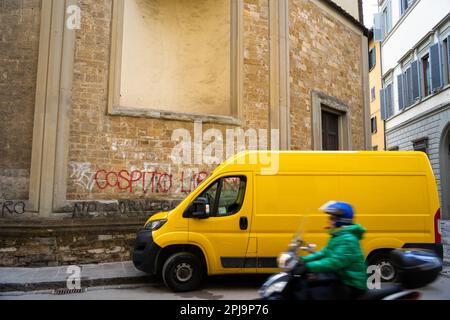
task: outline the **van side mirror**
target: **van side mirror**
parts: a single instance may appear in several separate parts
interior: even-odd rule
[[[206,198],[198,198],[192,203],[191,212],[190,216],[197,219],[208,219],[210,210],[209,211],[209,206],[208,202]]]

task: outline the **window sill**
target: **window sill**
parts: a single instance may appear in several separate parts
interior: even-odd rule
[[[450,84],[447,84],[438,91],[435,92],[431,94],[426,97],[422,98],[419,100],[418,100],[413,104],[403,109],[398,113],[385,120],[386,122],[391,120],[400,115],[414,108],[420,104],[425,102],[429,100],[450,88]]]
[[[236,117],[230,116],[215,115],[195,113],[188,113],[174,112],[158,110],[142,109],[134,108],[118,107],[114,107],[112,112],[108,112],[108,115],[115,116],[134,117],[154,119],[174,121],[191,122],[195,122],[210,123],[228,125],[236,126],[240,126],[244,125],[244,121]]]

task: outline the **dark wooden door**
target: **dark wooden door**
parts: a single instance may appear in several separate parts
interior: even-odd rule
[[[324,111],[322,111],[322,132],[323,146],[323,150],[328,151],[336,151],[340,149],[339,146],[339,116],[335,114]]]

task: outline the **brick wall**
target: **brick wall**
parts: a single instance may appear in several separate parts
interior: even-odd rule
[[[39,41],[40,15],[41,0],[0,0],[0,132],[0,200],[28,200],[28,189],[31,159],[35,95]]]
[[[214,167],[206,166],[181,167],[171,164],[169,157],[176,143],[171,141],[171,135],[174,129],[185,128],[194,136],[192,123],[106,115],[107,103],[107,84],[109,63],[111,0],[82,0],[81,5],[83,16],[81,30],[77,31],[73,94],[73,107],[71,123],[68,200],[123,199],[137,199],[145,197],[160,198],[181,198],[184,190],[190,191],[194,174],[200,172],[209,173]],[[363,116],[363,105],[360,63],[361,59],[361,37],[310,2],[311,1],[291,1],[290,13],[291,65],[292,141],[294,150],[311,150],[311,89],[319,90],[342,101],[350,106],[352,114],[353,144],[355,149],[364,149]],[[245,121],[244,129],[269,129],[269,33],[267,0],[245,0],[244,5],[244,67],[243,114]],[[158,192],[150,187],[146,190],[139,186],[132,191],[115,188],[100,188],[95,182],[95,173],[102,170],[99,176],[104,177],[109,172],[118,173],[122,170],[155,172],[172,175],[171,192]],[[217,128],[223,132],[229,127],[222,125],[204,125],[203,129]],[[163,191],[165,187],[159,186]]]
[[[153,119],[112,116],[106,114],[110,40],[111,0],[84,0],[80,2],[83,15],[81,29],[77,32],[73,92],[73,103],[70,139],[67,199],[72,200],[86,200],[137,199],[150,197],[154,199],[178,199],[195,187],[199,172],[202,179],[213,170],[215,166],[178,166],[173,164],[169,157],[176,143],[171,140],[173,131],[181,128],[188,129],[194,138],[194,123]],[[268,0],[246,1],[244,9],[244,69],[243,116],[245,123],[243,128],[264,129],[269,127],[269,51]],[[103,178],[110,172],[118,173],[122,170],[148,172],[157,172],[154,187],[149,181],[151,174],[147,176],[146,184],[149,189],[145,190],[139,182],[134,190],[104,187],[104,180],[99,185],[95,183],[95,174],[100,171],[98,178]],[[226,137],[226,129],[236,128],[217,124],[204,124],[202,130],[219,129]],[[166,192],[168,185],[172,185],[171,191]],[[167,184],[159,185],[159,178]],[[134,177],[138,177],[140,173],[135,173]],[[171,182],[165,173],[171,176]]]

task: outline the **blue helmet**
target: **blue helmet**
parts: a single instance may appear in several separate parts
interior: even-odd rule
[[[353,207],[349,204],[344,202],[330,201],[321,207],[319,210],[331,215],[335,216],[337,218],[336,227],[340,227],[354,224],[354,211]]]

